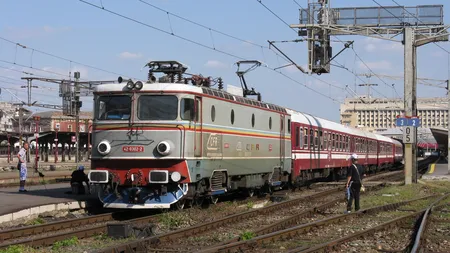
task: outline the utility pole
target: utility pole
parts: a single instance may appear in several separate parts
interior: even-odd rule
[[[19,106],[19,146],[22,147],[23,135],[22,137],[23,129],[22,131],[23,127],[23,106],[21,103]]]
[[[405,62],[404,73],[404,100],[405,114],[408,125],[397,125],[404,127],[405,159],[405,184],[410,184],[417,181],[417,160],[416,156],[417,142],[416,138],[418,125],[416,117],[417,113],[416,92],[416,53],[417,47],[433,42],[449,41],[449,34],[447,30],[450,26],[444,25],[443,12],[443,5],[423,5],[410,7],[398,6],[358,7],[331,8],[331,0],[308,0],[308,8],[300,9],[300,17],[299,24],[290,25],[291,28],[299,28],[299,36],[307,35],[311,43],[316,43],[316,37],[310,37],[311,34],[319,34],[323,31],[327,30],[327,36],[346,35],[358,35],[397,42],[402,42],[404,46],[404,58]],[[328,40],[325,36],[317,39]],[[309,67],[311,72],[315,73],[313,68]],[[309,61],[315,60],[310,57]],[[330,73],[325,71],[321,73]]]
[[[378,86],[378,84],[374,84],[368,83],[366,84],[360,84],[357,86],[367,86],[367,93],[368,97],[366,98],[370,98],[370,87],[373,86]]]
[[[404,27],[404,92],[404,106],[406,118],[417,116],[416,85],[416,58],[417,60],[415,41],[415,32],[412,27]],[[417,159],[416,155],[417,151],[417,143],[405,143],[405,161],[404,165],[405,169],[405,184],[417,183]],[[417,128],[414,129],[413,135],[417,136]],[[405,127],[403,131],[407,131]]]
[[[78,167],[79,159],[79,123],[80,125],[79,118],[79,107],[80,91],[79,82],[80,76],[80,72],[75,72],[74,75],[75,81],[74,94],[75,92],[74,96],[75,104],[74,102],[75,108],[75,112],[76,132],[76,157],[75,159],[76,163],[76,167]]]
[[[447,80],[447,87],[448,105],[448,118],[447,116],[448,124],[447,126],[448,130],[448,135],[447,152],[447,156],[449,155],[450,147],[450,80]],[[448,163],[448,174],[450,174],[450,163]]]

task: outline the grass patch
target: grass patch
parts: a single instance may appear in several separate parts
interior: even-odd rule
[[[439,182],[439,184],[434,184],[435,182],[432,184],[428,183],[426,184],[416,184],[400,186],[391,186],[387,187],[375,192],[369,192],[365,195],[361,195],[361,208],[368,208],[376,206],[389,204],[397,202],[409,200],[435,194],[439,194],[441,193],[448,192],[450,188],[450,183],[442,184],[445,182]],[[414,203],[411,205],[416,206],[416,204]]]
[[[27,225],[40,225],[45,223],[45,220],[40,217],[37,218],[32,220],[31,220],[25,223]]]
[[[12,245],[5,249],[0,250],[0,253],[35,253],[36,251],[36,250],[30,247],[29,247],[22,245]]]
[[[247,209],[249,209],[253,208],[254,204],[254,202],[253,201],[249,201],[246,205]]]
[[[52,250],[57,251],[58,251],[63,247],[67,247],[77,245],[79,242],[77,237],[73,237],[71,238],[56,242],[52,245]]]
[[[187,220],[186,216],[184,214],[177,212],[166,212],[168,213],[163,213],[159,218],[159,222],[164,226],[170,229],[172,229],[180,227],[185,224],[188,223]]]
[[[245,241],[245,240],[249,240],[255,237],[257,235],[254,232],[250,231],[246,231],[244,232],[240,235],[240,237],[241,239]]]

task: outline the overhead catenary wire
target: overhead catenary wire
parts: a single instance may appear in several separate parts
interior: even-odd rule
[[[171,34],[171,32],[166,31],[162,29],[146,23],[117,12],[95,4],[90,3],[84,0],[77,0],[90,6],[109,13],[117,16],[122,18],[136,23],[163,33],[173,36],[182,40],[216,52],[218,52],[231,57],[241,60],[246,60],[245,58],[229,52],[222,50],[217,49],[197,41],[175,34]],[[304,84],[299,82],[283,73],[266,66],[264,67],[281,75],[315,92],[316,93],[328,98],[333,101],[337,100],[333,98],[316,90],[311,88]]]
[[[97,67],[87,64],[63,57],[50,53],[37,49],[21,44],[5,38],[4,37],[0,37],[1,40],[14,44],[23,48],[23,49],[27,49],[32,50],[31,58],[31,60],[34,55],[34,52],[37,52],[41,54],[45,55],[62,60],[80,65],[93,69],[107,73],[116,75],[121,76],[128,77],[130,76],[121,74],[111,71],[101,68]],[[30,64],[31,68],[33,68],[32,63],[32,59]]]
[[[286,61],[289,62],[289,60],[275,52],[272,48],[258,44],[259,43],[249,42],[249,41],[229,34],[212,28],[199,23],[183,17],[179,15],[172,13],[153,4],[151,4],[146,1],[142,0],[138,0],[138,1],[143,3],[154,8],[163,12],[171,15],[187,22],[194,24],[210,31],[210,32],[213,31],[220,34],[234,39],[243,42],[248,43],[254,46],[261,47],[261,49],[268,49],[272,51],[273,53],[282,58]],[[330,83],[317,78],[314,79],[316,79],[338,89],[345,90],[344,88],[334,85]],[[263,51],[263,57],[265,58]],[[211,39],[213,40],[212,36]]]

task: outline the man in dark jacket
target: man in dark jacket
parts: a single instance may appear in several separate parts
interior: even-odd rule
[[[364,172],[364,168],[360,165],[358,163],[358,158],[357,154],[352,154],[351,157],[352,164],[348,167],[347,172],[347,182],[346,187],[348,194],[347,213],[351,212],[353,199],[355,199],[355,211],[358,211],[360,208],[360,192],[362,183],[362,179],[364,175],[365,176]]]
[[[72,175],[71,176],[71,182],[70,182],[72,189],[72,193],[77,194],[85,194],[85,189],[83,185],[83,182],[85,182],[88,188],[89,193],[90,192],[90,188],[89,181],[87,176],[84,172],[84,166],[80,165],[77,170],[73,171]]]

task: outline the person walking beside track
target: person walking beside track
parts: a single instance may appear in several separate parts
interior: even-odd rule
[[[355,201],[355,211],[358,211],[360,208],[360,193],[362,185],[362,179],[361,175],[365,176],[364,169],[358,162],[358,158],[357,154],[351,154],[351,160],[352,164],[348,167],[347,172],[347,179],[346,188],[348,196],[347,210],[346,213],[350,213],[352,209],[352,204],[354,198]]]
[[[17,156],[19,161],[18,164],[18,168],[20,175],[20,185],[19,192],[27,192],[27,190],[25,190],[25,184],[27,176],[27,171],[26,156],[27,150],[28,152],[29,144],[26,142],[24,142],[22,147],[18,153]]]

